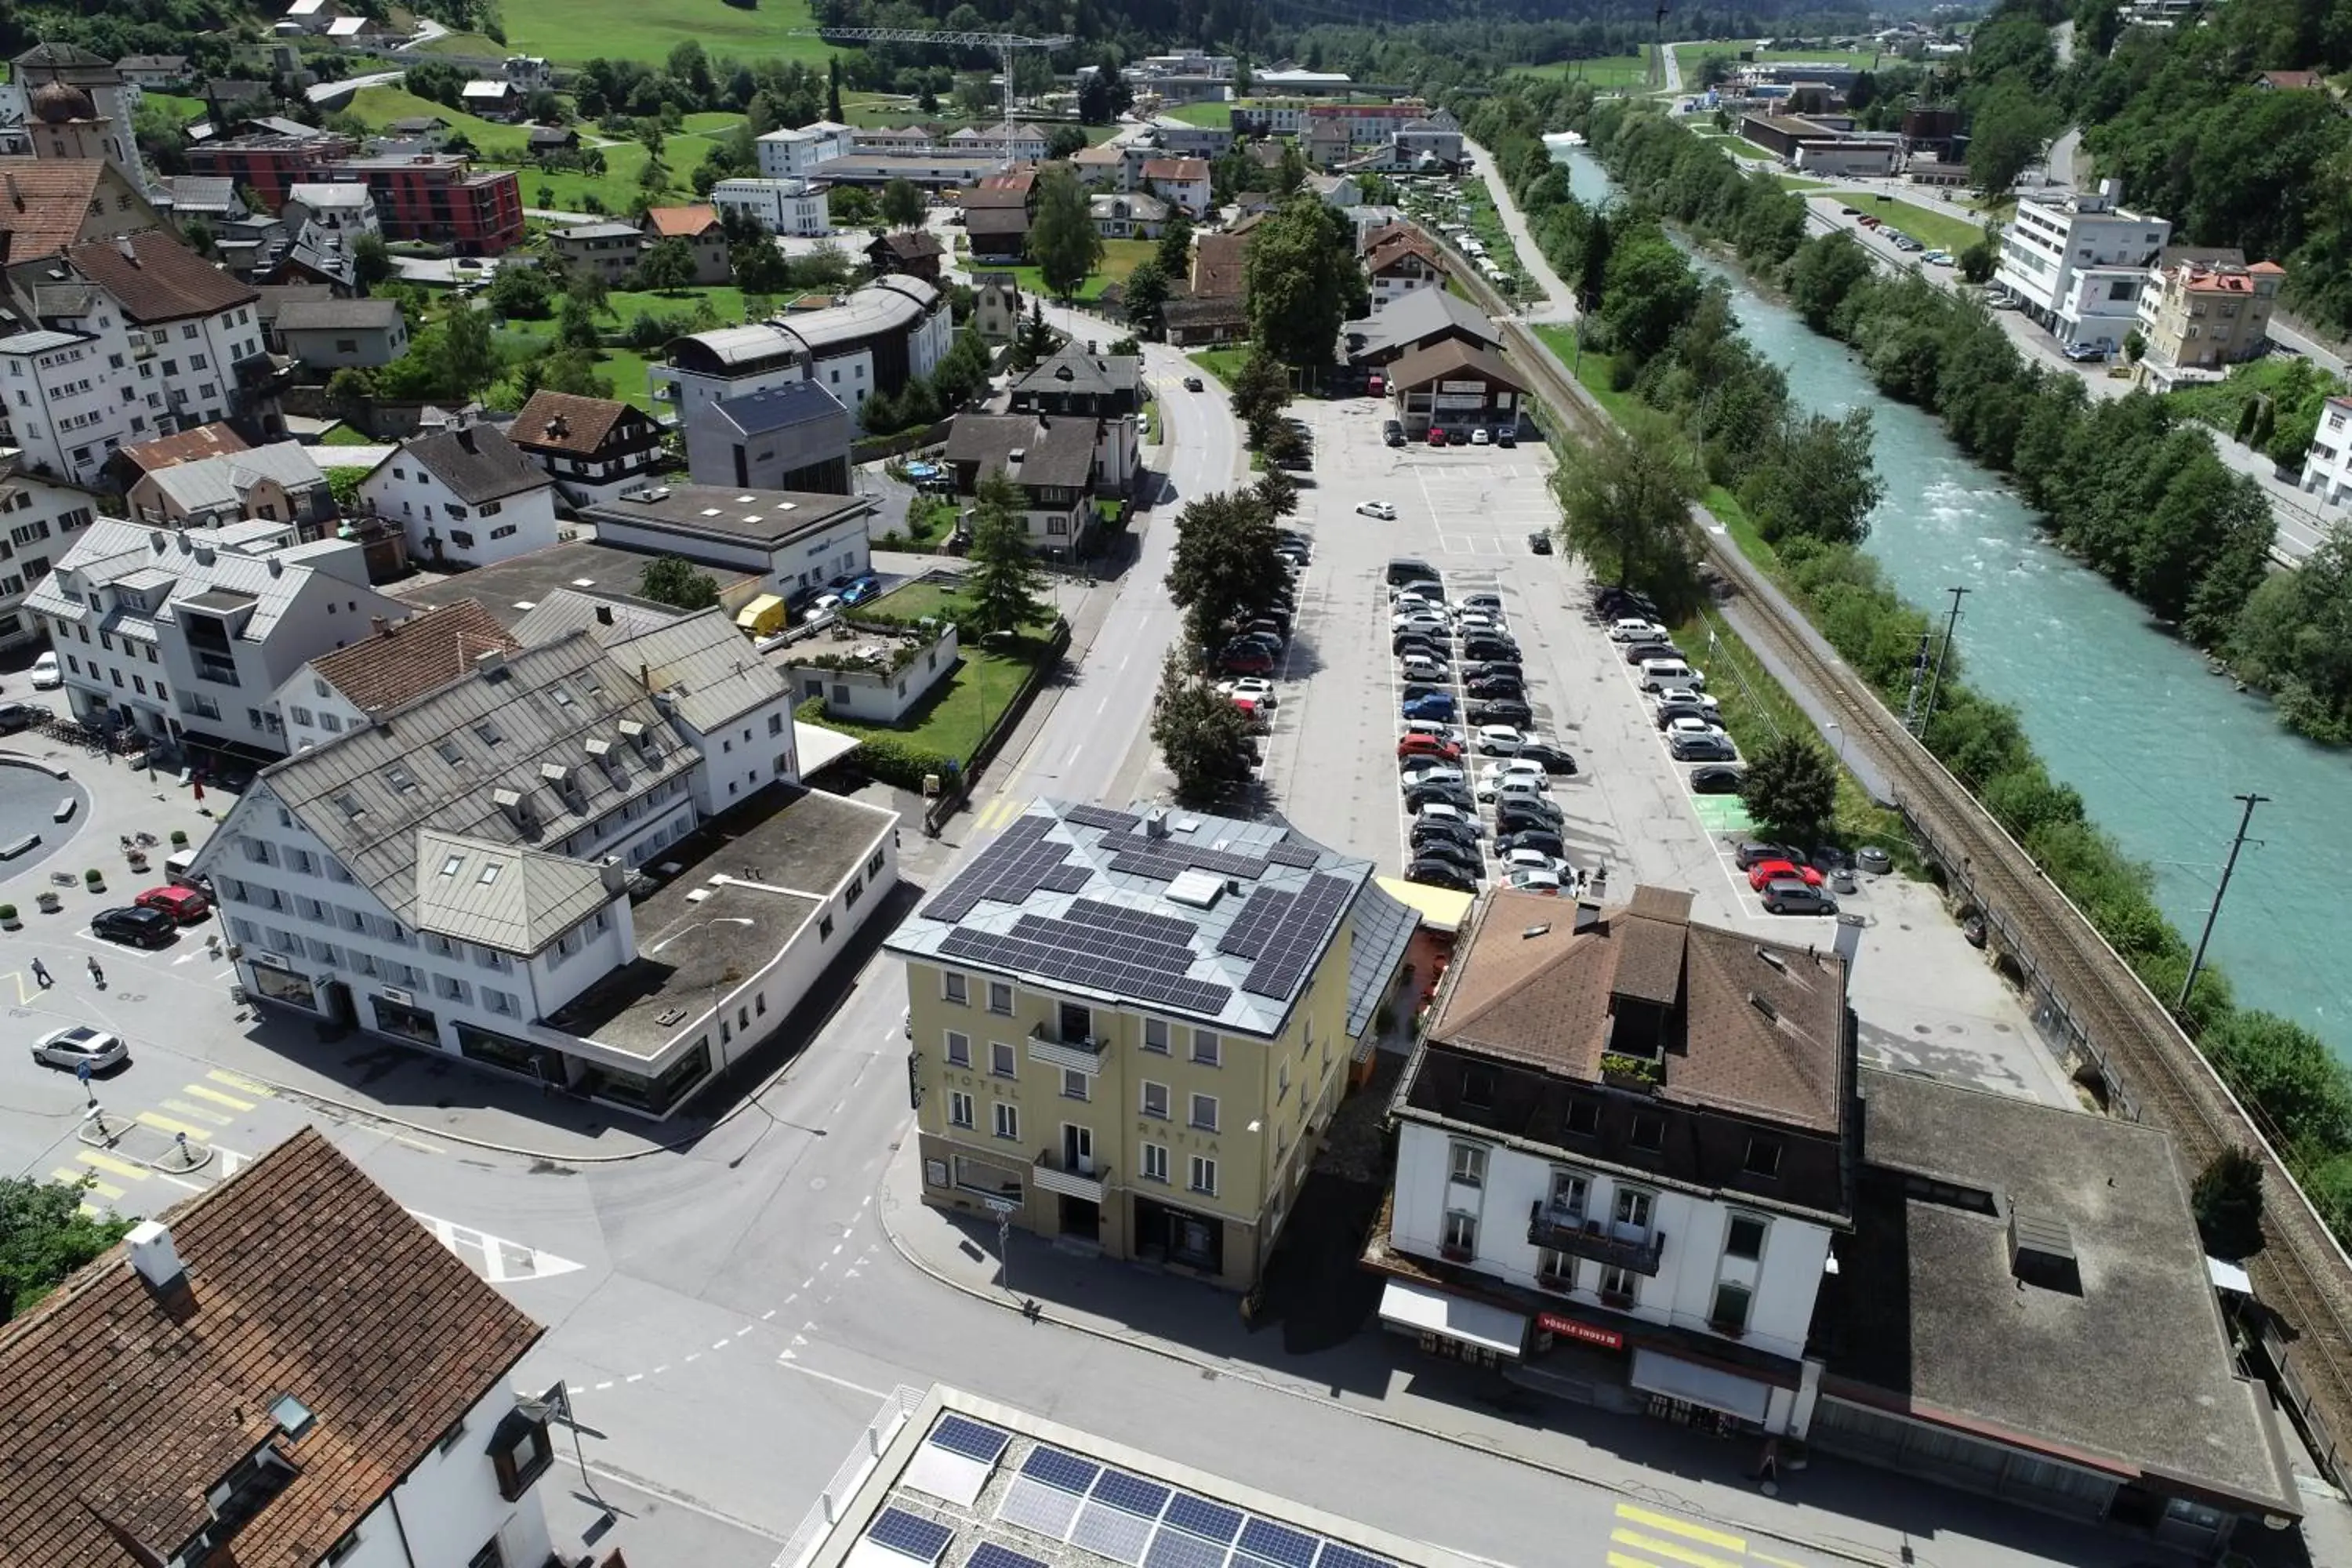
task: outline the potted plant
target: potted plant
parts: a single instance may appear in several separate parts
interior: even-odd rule
[[[169,836],[169,843],[174,851],[186,848],[189,843],[189,837],[185,830],[173,829]]]
[[[99,868],[91,868],[85,870],[83,879],[87,889],[92,892],[102,892],[104,889],[104,880],[102,873]]]
[[[61,909],[60,896],[53,890],[42,890],[36,893],[37,906],[45,913],[56,913]]]
[[[0,930],[17,930],[21,925],[16,907],[12,904],[0,904]]]

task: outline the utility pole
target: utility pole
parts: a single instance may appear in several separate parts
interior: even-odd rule
[[[2244,805],[2242,820],[2222,870],[2213,902],[2210,909],[2189,967],[2184,979],[2176,1005],[2176,1011],[2185,1010],[2195,981],[2199,974],[2241,850],[2248,841],[2247,831],[2255,806],[2273,798],[2255,793],[2249,793],[2234,796]]]
[[[1965,586],[1955,586],[1948,590],[1952,596],[1952,604],[1943,641],[1937,652],[1925,703],[1918,718],[1916,732],[1924,733],[1925,727],[1931,719],[1939,688],[1942,670],[1955,634],[1963,597],[1970,589]]]

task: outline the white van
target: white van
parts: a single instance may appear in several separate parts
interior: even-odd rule
[[[1640,687],[1646,691],[1655,691],[1670,687],[1685,687],[1703,691],[1705,683],[1702,674],[1680,659],[1664,658],[1646,660],[1640,666]]]

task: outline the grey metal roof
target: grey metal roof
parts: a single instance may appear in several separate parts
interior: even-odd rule
[[[1421,921],[1418,912],[1386,891],[1376,880],[1366,883],[1356,901],[1356,925],[1349,957],[1348,1015],[1349,1038],[1361,1039],[1371,1023]]]
[[[0,353],[40,353],[85,341],[83,334],[48,330],[34,330],[20,332],[0,339]]]
[[[1041,798],[1033,802],[976,859],[902,923],[885,944],[895,955],[1011,975],[1044,988],[1270,1038],[1278,1035],[1323,968],[1372,884],[1372,864],[1318,846],[1286,826],[1174,811],[1163,837],[1147,834],[1144,804],[1124,812]],[[1052,943],[1018,936],[1031,917],[1136,937],[1136,946],[1186,959],[1178,979],[1223,997],[1215,1009],[1155,999],[1024,966],[1028,950]],[[1039,844],[1058,887],[1019,876],[975,898],[971,876],[985,883],[1003,863],[990,857],[1001,843],[1021,855],[1023,840]],[[1296,962],[1284,984],[1269,984],[1261,968],[1269,948],[1285,943]],[[992,947],[992,937],[1013,940],[1002,963],[977,956],[972,946]],[[1320,914],[1308,918],[1298,903],[1315,890],[1332,894]],[[1210,900],[1205,905],[1171,896],[1178,891]],[[1384,931],[1388,915],[1376,910],[1372,925]],[[1295,931],[1285,924],[1294,911],[1304,920]],[[1356,1010],[1350,966],[1350,1016]]]
[[[599,866],[546,852],[426,828],[416,833],[416,893],[411,922],[417,930],[520,954],[536,952],[619,894],[619,889],[607,888]]]
[[[944,454],[950,463],[975,462],[982,475],[1002,468],[1024,486],[1072,489],[1089,483],[1100,422],[1082,415],[1045,416],[1026,414],[988,415],[965,413],[955,417]]]
[[[847,415],[844,405],[824,385],[813,381],[800,381],[721,400],[715,406],[715,412],[743,435],[762,434]]]
[[[1408,347],[1450,327],[1460,328],[1489,344],[1499,344],[1500,337],[1491,320],[1475,307],[1441,288],[1423,288],[1405,294],[1362,320],[1344,324],[1342,333],[1352,343],[1360,339],[1359,353],[1393,346]]]
[[[1139,355],[1112,355],[1091,353],[1075,339],[1013,383],[1014,394],[1039,392],[1064,394],[1086,393],[1107,396],[1140,390],[1143,361]]]
[[[706,736],[748,711],[788,697],[791,690],[781,671],[763,661],[725,610],[715,605],[629,637],[602,639],[623,668],[642,669],[646,684],[674,700],[679,718]]]
[[[174,211],[226,211],[235,205],[235,180],[225,176],[180,175],[168,179],[171,205]]]
[[[510,635],[527,647],[553,641],[574,631],[584,630],[604,646],[657,628],[679,618],[683,613],[668,606],[564,588],[546,595],[510,627]]]
[[[616,222],[604,222],[577,225],[556,230],[551,237],[555,241],[616,238],[643,239],[642,232],[634,226]]]
[[[411,438],[403,444],[401,451],[424,467],[466,502],[475,505],[551,486],[553,482],[545,470],[524,455],[494,426],[473,424]]]
[[[172,622],[177,604],[209,607],[197,602],[222,590],[252,601],[254,609],[238,632],[245,640],[266,640],[281,615],[307,588],[315,574],[292,552],[268,549],[268,542],[294,534],[291,523],[253,521],[217,528],[167,529],[101,518],[96,520],[26,597],[27,607],[63,620],[79,621],[91,615],[89,605],[66,598],[62,584],[75,573],[91,586],[125,584],[132,575],[161,569],[173,578],[173,595],[142,618]],[[377,592],[337,581],[337,595],[365,596],[371,611],[386,601]],[[268,557],[278,555],[281,569],[271,572]]]
[[[280,332],[330,330],[389,330],[398,325],[402,319],[400,304],[392,299],[339,299],[287,302],[280,309],[276,321]]]
[[[145,476],[168,499],[189,513],[239,510],[255,482],[270,479],[291,491],[323,485],[327,480],[308,448],[293,441],[282,441],[235,453],[178,464],[154,470]]]
[[[379,717],[379,723],[265,769],[258,784],[303,822],[395,916],[409,921],[418,900],[420,835],[425,829],[511,847],[556,850],[569,837],[691,770],[697,761],[643,686],[591,637],[578,634],[504,657],[496,670],[482,670]],[[529,828],[520,825],[501,799],[510,795],[528,811]],[[654,744],[651,756],[621,730],[626,721]],[[576,796],[555,785],[549,769],[562,770]]]

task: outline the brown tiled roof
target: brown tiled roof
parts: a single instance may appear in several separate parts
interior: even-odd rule
[[[1412,225],[1402,222],[1391,222],[1379,226],[1368,232],[1361,241],[1360,249],[1368,257],[1383,244],[1399,237],[1414,236],[1419,233]]]
[[[180,464],[248,450],[248,444],[226,424],[212,423],[173,435],[121,448],[121,456],[144,472],[152,472]]]
[[[114,1248],[0,1333],[0,1440],[13,1459],[0,1473],[0,1561],[14,1564],[109,1564],[167,1561],[211,1518],[205,1493],[264,1444],[272,1442],[297,1472],[215,1555],[241,1568],[309,1568],[362,1519],[466,1412],[494,1390],[543,1331],[484,1282],[315,1130],[306,1128],[236,1175],[167,1215],[185,1289],[159,1296]],[[290,1394],[314,1418],[299,1435],[281,1434],[269,1407]]]
[[[106,167],[102,160],[38,160],[29,157],[0,158],[0,233],[6,236],[5,261],[11,264],[53,256],[74,243],[81,232]]]
[[[646,216],[646,226],[658,237],[697,237],[717,226],[719,221],[714,207],[707,204],[672,206],[656,206],[648,209]]]
[[[507,431],[509,441],[524,450],[592,456],[603,447],[617,423],[632,411],[629,405],[616,400],[577,395],[542,389],[532,394]]]
[[[1501,889],[1488,896],[1455,960],[1453,976],[1426,1032],[1430,1040],[1456,1051],[1495,1058],[1579,1081],[1598,1080],[1603,1053],[1626,1047],[1613,1033],[1633,1008],[1664,1008],[1664,1080],[1659,1099],[1830,1131],[1840,1126],[1844,1011],[1843,964],[1834,954],[1688,921],[1689,894],[1644,888],[1627,907],[1603,910],[1548,897]]]
[[[2268,70],[2261,73],[2261,79],[2273,89],[2317,90],[2325,89],[2326,79],[2322,73],[2314,70],[2303,69],[2299,70]]]
[[[93,241],[71,247],[67,255],[74,269],[114,296],[130,320],[145,325],[207,315],[259,300],[258,291],[209,263],[163,229],[148,229],[117,238]]]
[[[1244,292],[1248,237],[1243,235],[1217,234],[1199,236],[1195,242],[1191,289],[1193,299],[1224,297],[1240,298]]]
[[[1526,384],[1497,354],[1485,348],[1449,339],[1414,352],[1397,362],[1390,372],[1389,385],[1408,390],[1442,379],[1454,378],[1465,370],[1489,378],[1523,392]]]
[[[1367,253],[1365,264],[1369,272],[1377,275],[1402,256],[1415,255],[1441,272],[1450,270],[1445,260],[1430,243],[1416,233],[1394,235]]]
[[[1196,158],[1179,157],[1150,160],[1143,164],[1142,174],[1148,180],[1165,180],[1178,182],[1193,182],[1209,178],[1210,169],[1206,161]]]
[[[937,237],[926,230],[898,231],[884,236],[875,243],[887,248],[901,261],[913,261],[942,255],[944,251]]]
[[[470,672],[476,656],[490,650],[517,651],[520,646],[477,600],[464,599],[388,626],[365,639],[312,660],[313,670],[364,712],[374,713],[402,706]]]

